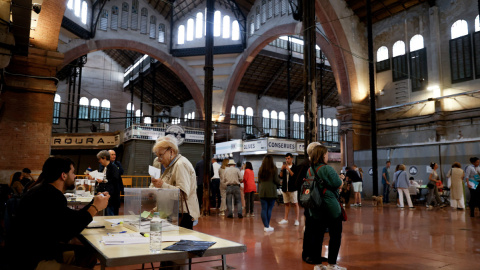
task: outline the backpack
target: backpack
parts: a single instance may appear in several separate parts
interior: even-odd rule
[[[324,182],[324,180],[319,177],[317,173],[313,167],[311,167],[314,174],[314,179],[304,179],[300,190],[301,192],[299,200],[300,205],[306,208],[313,209],[317,209],[321,207],[323,201],[323,197],[326,191],[326,188],[321,188]],[[318,170],[323,166],[325,165],[321,165]]]

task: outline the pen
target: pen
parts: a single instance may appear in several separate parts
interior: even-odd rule
[[[106,233],[110,235],[111,234],[123,233],[127,233],[127,231],[119,231],[121,232],[116,232]]]

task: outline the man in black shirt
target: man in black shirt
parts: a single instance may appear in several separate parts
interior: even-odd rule
[[[80,210],[69,209],[64,193],[67,187],[73,186],[75,177],[73,161],[67,158],[51,157],[44,163],[42,173],[40,177],[42,182],[30,189],[20,201],[16,214],[12,231],[8,236],[7,243],[10,255],[12,269],[72,269],[72,264],[84,268],[73,268],[75,269],[92,268],[97,261],[83,246],[66,245],[69,241],[77,235],[90,223],[97,212],[106,208],[110,197],[107,193],[95,196],[92,202]]]

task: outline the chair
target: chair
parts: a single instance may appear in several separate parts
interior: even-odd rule
[[[132,187],[132,177],[122,177],[123,186],[129,188],[127,187]],[[123,193],[119,196],[124,197],[124,194]]]

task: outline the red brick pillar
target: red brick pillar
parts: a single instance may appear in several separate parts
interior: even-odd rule
[[[55,75],[57,66],[61,65],[63,58],[63,54],[52,51],[30,48],[28,57],[14,56],[6,70],[5,79],[6,83],[0,97],[0,183],[9,183],[11,174],[26,167],[30,168],[33,173],[39,173],[44,162],[49,157],[53,114],[54,95],[57,89]]]

